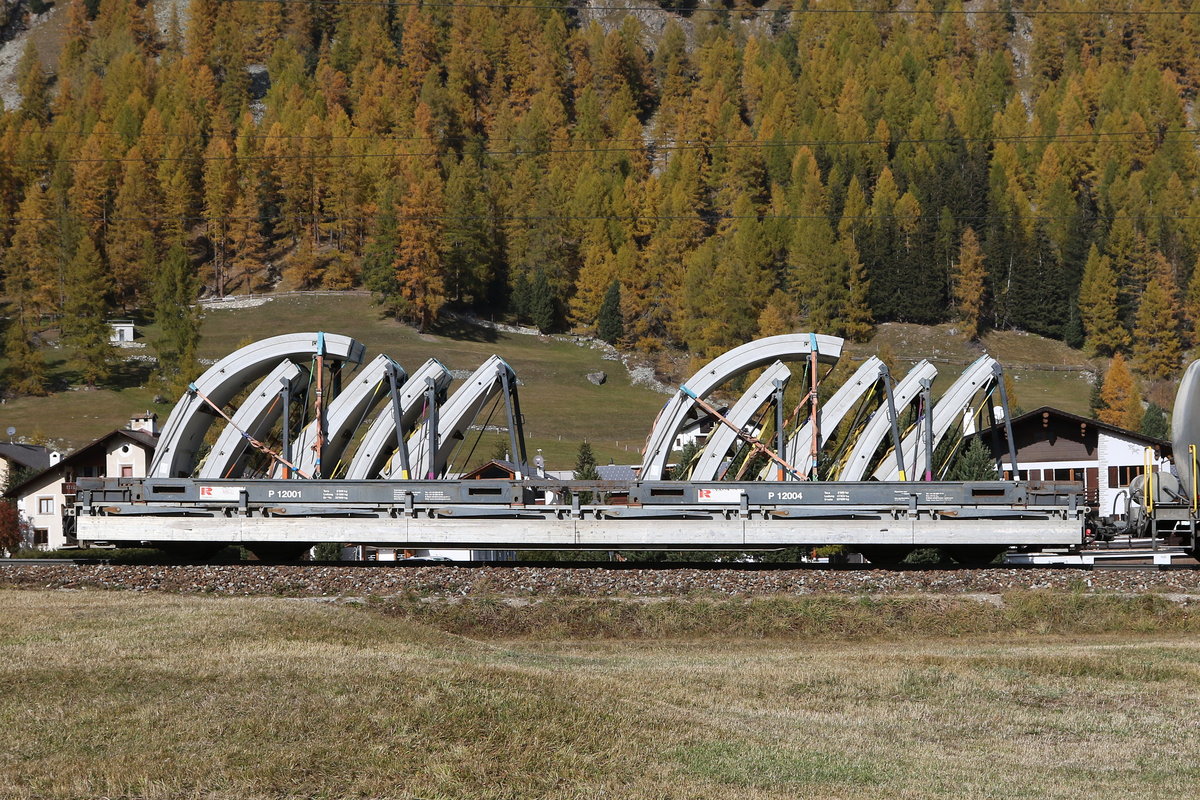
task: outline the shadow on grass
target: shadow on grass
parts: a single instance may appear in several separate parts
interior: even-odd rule
[[[497,341],[499,337],[497,330],[486,327],[475,325],[462,319],[444,318],[434,325],[430,332],[453,340],[491,343]]]

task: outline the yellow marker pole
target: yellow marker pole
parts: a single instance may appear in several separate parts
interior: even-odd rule
[[[1192,479],[1191,496],[1191,510],[1193,515],[1197,514],[1199,501],[1197,497],[1198,478],[1197,473],[1197,447],[1194,443],[1188,446],[1191,463],[1191,475]]]
[[[1154,504],[1153,483],[1153,474],[1151,471],[1151,457],[1152,449],[1148,447],[1144,449],[1144,467],[1145,481],[1144,485],[1145,499],[1145,507],[1148,513],[1152,513]]]

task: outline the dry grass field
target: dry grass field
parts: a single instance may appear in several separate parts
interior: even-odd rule
[[[892,636],[800,638],[782,632],[750,639],[730,630],[689,638],[633,639],[453,634],[370,602],[361,608],[286,598],[233,599],[99,592],[0,591],[0,719],[0,796],[7,798],[741,798],[1174,798],[1194,796],[1200,773],[1194,754],[1200,750],[1200,639],[1167,630],[1064,636],[969,635],[953,638],[897,629]]]

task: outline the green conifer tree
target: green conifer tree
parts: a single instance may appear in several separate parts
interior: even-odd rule
[[[196,356],[199,339],[199,312],[194,306],[198,289],[198,279],[182,244],[176,243],[170,247],[155,280],[153,291],[153,307],[155,319],[161,329],[153,342],[158,354],[159,365],[157,378],[161,388],[173,396],[178,396],[195,376],[197,369]]]
[[[1164,410],[1154,403],[1150,403],[1144,413],[1139,429],[1142,434],[1165,440],[1169,435],[1168,422]]]
[[[529,317],[534,326],[543,333],[547,333],[555,329],[557,318],[554,295],[544,271],[539,270],[535,276],[529,290]]]
[[[107,380],[111,375],[114,358],[113,348],[110,342],[110,327],[107,323],[109,308],[106,298],[109,288],[109,282],[102,258],[89,237],[81,237],[77,251],[68,266],[65,278],[64,316],[62,326],[64,342],[74,350],[70,362],[82,380],[90,387]]]
[[[597,337],[610,344],[614,344],[624,336],[624,326],[621,314],[621,289],[619,281],[614,280],[610,285],[605,294],[597,318]]]
[[[947,479],[953,481],[979,481],[996,480],[997,476],[995,462],[980,436],[973,436],[968,445],[959,452],[947,475]]]
[[[597,468],[596,461],[590,443],[585,440],[580,445],[573,474],[574,480],[597,481],[600,477]],[[592,502],[592,492],[581,492],[580,497],[580,502],[586,504]]]
[[[31,341],[31,334],[22,318],[18,317],[10,322],[6,334],[4,351],[8,359],[7,384],[15,393],[39,396],[47,394],[47,378],[44,360]]]

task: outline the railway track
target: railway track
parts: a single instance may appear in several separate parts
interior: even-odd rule
[[[266,567],[341,568],[356,570],[404,570],[427,569],[472,570],[557,569],[575,571],[587,570],[620,572],[693,570],[703,572],[765,572],[938,573],[1005,571],[1028,572],[1086,572],[1093,571],[1200,572],[1200,563],[1151,564],[1147,563],[1043,564],[1000,564],[978,565],[943,564],[911,564],[884,566],[869,564],[838,564],[803,562],[697,562],[672,561],[652,562],[630,561],[458,561],[448,562],[417,560],[379,561],[189,561],[167,560],[132,563],[116,559],[91,558],[81,559],[14,559],[0,559],[0,567],[50,565],[192,568],[221,567],[248,570]]]

